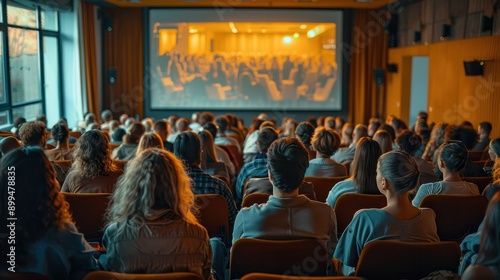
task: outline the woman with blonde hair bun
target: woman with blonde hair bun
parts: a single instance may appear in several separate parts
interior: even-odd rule
[[[200,225],[195,217],[194,195],[191,189],[190,180],[186,174],[182,163],[170,152],[158,149],[146,149],[129,162],[125,173],[119,180],[111,200],[111,204],[107,214],[107,223],[103,239],[103,244],[107,251],[107,255],[102,255],[99,261],[104,268],[117,272],[130,273],[151,273],[190,272],[197,273],[205,279],[212,279],[211,273],[212,253],[207,232],[204,227]]]

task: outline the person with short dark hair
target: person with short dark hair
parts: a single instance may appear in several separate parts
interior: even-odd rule
[[[479,142],[475,145],[472,151],[484,151],[488,146],[491,140],[490,137],[489,138],[492,128],[492,126],[490,122],[481,122],[479,125],[478,129],[478,133],[480,138]]]
[[[68,128],[63,125],[58,123],[52,127],[51,132],[52,137],[56,142],[55,148],[44,151],[46,155],[50,161],[61,160],[73,160],[73,150],[69,148],[69,132]]]
[[[25,146],[38,146],[44,149],[47,141],[47,137],[48,133],[45,123],[41,121],[31,121],[23,124],[19,130],[20,139]]]
[[[256,143],[259,149],[259,153],[254,160],[244,165],[240,171],[236,182],[235,189],[235,199],[239,202],[241,202],[243,198],[244,189],[243,189],[246,182],[249,178],[256,177],[268,177],[267,168],[267,158],[266,154],[272,142],[278,139],[278,135],[275,129],[270,127],[265,127],[260,129]]]
[[[237,216],[233,232],[233,243],[242,238],[283,239],[314,238],[319,239],[328,251],[328,256],[332,255],[337,242],[337,234],[336,217],[332,208],[324,203],[310,200],[303,195],[299,195],[298,189],[304,179],[304,175],[309,163],[307,151],[302,143],[296,138],[282,138],[273,142],[269,148],[267,155],[269,178],[273,186],[273,194],[265,204],[255,205],[248,208],[242,208]]]
[[[184,164],[188,175],[192,180],[192,189],[195,194],[218,194],[223,196],[226,200],[228,205],[229,223],[232,226],[237,213],[236,206],[233,195],[226,184],[220,179],[213,177],[201,170],[201,141],[199,136],[193,132],[182,132],[176,139],[174,143],[174,153]]]
[[[217,145],[233,145],[237,147],[239,152],[241,152],[241,147],[237,140],[226,135],[226,130],[228,129],[229,125],[229,120],[226,116],[222,115],[223,116],[217,116],[214,121],[218,128],[218,133],[214,138],[214,143]]]
[[[169,151],[173,153],[173,143],[167,141],[168,135],[168,123],[164,120],[159,120],[154,123],[153,127],[153,131],[159,135],[163,142],[164,148]]]
[[[16,138],[12,136],[8,136],[0,140],[0,152],[2,153],[2,157],[3,156],[9,152],[17,149],[21,147],[22,146],[21,142],[16,139]]]
[[[330,158],[337,150],[340,145],[340,137],[337,131],[324,127],[316,129],[315,133],[312,139],[312,144],[313,148],[316,152],[316,158],[309,161],[309,166],[306,171],[305,176],[326,177],[330,177],[347,176],[347,171],[345,166],[336,162]]]
[[[109,126],[111,121],[113,120],[113,114],[111,110],[107,109],[101,112],[101,119],[102,123],[100,127],[101,130],[109,130],[110,128]]]
[[[455,194],[476,195],[480,195],[477,185],[472,183],[463,181],[461,178],[460,172],[465,168],[468,160],[468,152],[466,147],[462,142],[454,140],[444,142],[438,150],[438,159],[436,164],[443,175],[443,180],[438,182],[424,184],[420,186],[415,197],[412,202],[414,206],[418,207],[425,196],[432,194]]]

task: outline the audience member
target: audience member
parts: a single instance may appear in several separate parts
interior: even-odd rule
[[[100,257],[99,262],[105,269],[125,273],[149,273],[192,272],[201,276],[205,279],[212,279],[211,271],[212,253],[207,232],[204,227],[199,224],[195,216],[194,196],[190,186],[190,179],[185,173],[181,162],[169,152],[159,149],[148,149],[131,160],[123,177],[118,181],[107,216],[107,223],[103,239],[103,245],[106,249],[106,254]]]
[[[69,132],[68,128],[63,125],[58,123],[52,127],[51,132],[52,138],[56,141],[56,145],[54,149],[44,150],[45,154],[50,161],[61,160],[73,160],[73,150],[69,146]]]
[[[96,130],[92,130],[83,134],[79,139],[74,148],[75,148],[73,155],[74,161],[61,189],[62,192],[85,193],[112,193],[116,181],[123,171],[118,169],[112,162],[109,150],[109,141],[103,132]]]
[[[153,148],[164,149],[163,142],[159,135],[153,132],[150,132],[143,134],[139,142],[135,156],[139,155],[140,153],[149,148]]]
[[[179,134],[183,132],[190,131],[189,124],[189,120],[186,118],[180,118],[176,121],[175,126],[175,132],[172,134],[168,135],[167,140],[169,142],[174,143]]]
[[[308,122],[302,122],[300,123],[299,123],[296,129],[295,135],[302,143],[306,148],[308,152],[309,156],[309,160],[315,158],[316,154],[312,147],[311,140],[314,134],[315,127],[310,123]]]
[[[305,172],[305,176],[326,177],[330,177],[347,176],[347,171],[345,166],[336,162],[330,158],[337,150],[340,144],[340,137],[337,131],[324,127],[316,128],[312,141],[313,148],[316,152],[316,158],[309,161],[309,165]]]
[[[341,137],[341,144],[339,144],[343,147],[347,147],[352,144],[353,140],[354,125],[353,127],[353,125],[349,123],[345,123],[343,127],[342,126]]]
[[[412,202],[414,206],[418,207],[425,196],[432,194],[452,194],[475,195],[479,195],[478,186],[472,183],[466,182],[461,179],[460,172],[465,168],[468,158],[468,150],[462,142],[454,140],[449,140],[442,144],[438,151],[437,150],[438,158],[436,163],[443,176],[443,180],[438,182],[424,184],[420,186],[415,197]]]
[[[273,142],[267,155],[269,172],[269,178],[273,186],[273,193],[266,204],[254,205],[248,208],[244,208],[238,213],[233,232],[233,243],[242,238],[283,239],[312,238],[320,239],[331,256],[337,243],[336,228],[336,217],[333,209],[326,204],[310,200],[306,197],[298,194],[298,189],[303,181],[308,164],[308,154],[302,143],[297,138],[282,138]]]
[[[491,140],[490,137],[489,138],[492,128],[492,126],[490,122],[481,122],[478,128],[478,132],[480,140],[474,147],[472,150],[475,151],[484,151],[488,146]]]
[[[218,133],[216,137],[214,139],[214,143],[217,145],[233,145],[237,147],[239,152],[241,152],[241,147],[237,140],[233,138],[226,135],[226,131],[228,127],[229,123],[228,117],[224,116],[217,116],[214,121],[218,128]]]
[[[203,130],[198,133],[201,143],[202,156],[201,167],[203,171],[211,175],[220,175],[225,177],[228,179],[232,178],[229,173],[229,170],[223,162],[219,162],[216,155],[214,141],[211,132]],[[234,174],[231,175],[234,176]]]
[[[374,134],[373,138],[379,145],[381,149],[382,154],[384,154],[393,150],[393,141],[391,135],[385,130],[379,130]]]
[[[223,196],[226,200],[228,205],[229,222],[231,229],[234,224],[234,220],[237,213],[236,206],[233,195],[226,184],[220,179],[212,177],[201,169],[201,142],[199,136],[193,132],[184,132],[179,135],[174,144],[174,152],[177,157],[178,158],[183,161],[188,175],[192,180],[192,189],[195,194],[218,194]]]
[[[15,137],[11,136],[10,136],[3,138],[0,142],[0,151],[2,154],[2,156],[4,156],[9,152],[17,149],[21,147],[22,145],[22,143],[18,141]]]
[[[162,140],[164,148],[169,151],[173,153],[173,143],[167,141],[168,135],[168,123],[164,120],[159,120],[154,123],[153,128],[153,132],[154,132],[159,135]]]
[[[87,242],[72,222],[68,204],[59,190],[60,186],[56,179],[56,172],[40,148],[34,145],[24,147],[11,152],[5,155],[0,163],[0,185],[2,206],[0,210],[0,216],[3,221],[7,221],[7,202],[13,187],[15,187],[15,215],[17,219],[15,223],[15,273],[23,272],[38,273],[47,276],[51,279],[81,279],[86,272],[97,269],[93,264],[92,257],[94,250]],[[12,250],[13,243],[2,240],[0,244],[2,253],[0,260],[3,264],[0,272],[6,272],[8,260],[7,253]],[[13,171],[15,175],[15,186],[11,185]]]
[[[494,194],[500,191],[500,138],[495,138],[490,142],[488,151],[490,158],[494,163],[493,168],[491,173],[493,178],[493,182],[484,189],[483,193],[490,201]]]
[[[344,275],[349,275],[353,273],[363,248],[369,241],[381,239],[391,239],[403,241],[414,241],[435,242],[439,241],[435,219],[435,214],[433,210],[425,208],[417,208],[412,206],[407,194],[418,184],[419,172],[418,167],[412,156],[400,151],[393,151],[382,155],[378,162],[376,179],[378,188],[387,198],[387,206],[381,209],[365,209],[357,211],[353,219],[342,235],[337,246],[334,256],[342,262]]]
[[[423,159],[428,161],[432,161],[434,158],[434,154],[437,149],[444,143],[444,139],[446,128],[448,127],[448,123],[440,123],[436,124],[431,133],[431,137],[429,142],[428,143],[422,156]]]
[[[332,157],[333,160],[341,164],[347,163],[352,161],[353,159],[357,143],[361,137],[366,137],[367,135],[367,128],[365,125],[359,124],[355,127],[353,134],[353,142],[346,148],[342,148],[337,151]]]
[[[216,157],[219,162],[224,162],[226,165],[229,171],[232,176],[231,180],[236,180],[236,168],[229,155],[224,149],[216,145],[214,145]],[[210,123],[206,123],[203,127],[203,130],[209,132],[212,136],[212,138],[216,136],[213,135],[217,135],[217,126],[212,122],[208,122]]]
[[[113,114],[111,110],[107,109],[101,112],[101,119],[102,123],[100,127],[101,130],[110,130],[110,123],[113,119]]]
[[[129,128],[127,132],[123,137],[123,143],[118,147],[113,150],[112,155],[112,159],[120,160],[124,161],[129,160],[136,154],[137,147],[140,140],[145,131],[144,125],[140,123],[133,123]]]
[[[146,134],[147,133],[152,132],[153,127],[154,123],[154,120],[151,118],[145,118],[140,122],[144,125],[145,129]]]
[[[336,201],[342,194],[349,193],[378,194],[381,194],[377,187],[376,174],[377,162],[382,153],[380,148],[377,142],[366,137],[362,137],[358,142],[355,152],[355,156],[351,165],[351,177],[336,184],[330,191],[326,200],[326,201],[332,208],[336,205]]]

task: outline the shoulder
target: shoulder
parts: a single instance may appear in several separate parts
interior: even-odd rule
[[[465,271],[462,276],[462,280],[485,279],[484,280],[492,279],[496,279],[494,274],[488,267],[481,265],[476,264],[474,265],[470,265]]]

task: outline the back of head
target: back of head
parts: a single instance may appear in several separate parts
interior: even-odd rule
[[[113,119],[113,114],[111,110],[107,109],[103,111],[102,110],[101,116],[101,120],[104,122],[108,122]]]
[[[153,119],[149,118],[145,118],[140,122],[144,125],[146,133],[147,132],[151,132],[153,127],[154,123]]]
[[[327,116],[324,120],[324,127],[327,128],[331,129],[335,129],[335,118],[331,116]]]
[[[358,143],[356,142],[360,140],[359,139],[363,137],[367,137],[368,135],[367,128],[368,127],[362,124],[358,124],[357,126],[356,124],[353,134],[353,142]]]
[[[0,217],[6,222],[7,212],[8,191],[8,187],[15,187],[15,213],[18,218],[16,222],[16,244],[16,263],[19,267],[26,261],[27,247],[34,242],[45,235],[48,230],[53,229],[57,230],[64,227],[64,223],[72,220],[68,210],[68,205],[59,191],[60,187],[56,179],[56,173],[52,165],[40,148],[35,146],[27,146],[10,152],[3,157],[0,163],[0,175],[1,195],[2,206],[0,210]],[[2,253],[7,251],[5,249],[7,242],[0,243]]]
[[[75,145],[73,154],[74,160],[71,169],[76,171],[78,176],[83,178],[92,179],[98,176],[106,174],[114,169],[109,150],[109,141],[105,134],[98,130],[91,130],[80,136]]]
[[[340,145],[340,136],[335,130],[324,127],[316,128],[314,135],[312,139],[312,143],[313,149],[319,153],[323,158],[328,158],[332,156],[336,152]]]
[[[0,152],[4,155],[11,151],[15,150],[21,147],[21,143],[14,137],[13,136],[9,136],[7,137],[6,137],[0,141]]]
[[[261,153],[267,153],[268,149],[273,141],[274,141],[279,138],[278,137],[276,130],[270,127],[263,127],[259,132],[259,134],[257,140],[257,145]]]
[[[299,123],[296,129],[296,135],[300,140],[306,147],[310,147],[311,145],[311,140],[314,133],[315,128],[314,127],[311,123],[307,122],[303,122]]]
[[[417,164],[411,155],[403,151],[392,151],[382,155],[379,159],[378,166],[378,171],[382,177],[388,180],[396,193],[403,194],[415,188],[418,182],[420,172]]]
[[[229,123],[229,121],[227,117],[225,116],[217,116],[214,121],[217,126],[219,127],[219,131],[221,132],[225,132],[227,130]]]
[[[203,127],[204,130],[206,130],[211,133],[211,134],[214,139],[217,135],[218,128],[216,124],[213,122],[207,122]]]
[[[111,135],[111,140],[114,142],[119,143],[117,142],[122,142],[124,136],[127,132],[122,128],[117,128],[119,129],[114,130],[112,134]]]
[[[134,123],[128,128],[128,132],[124,137],[124,143],[129,144],[138,144],[139,141],[142,136],[145,132],[146,129],[142,123]]]
[[[149,148],[153,148],[164,149],[163,142],[160,136],[153,132],[149,132],[151,133],[145,133],[141,138],[139,142],[138,147],[136,151],[136,155],[140,154],[143,151]]]
[[[200,138],[202,149],[202,164],[205,164],[211,162],[217,162],[217,159],[215,149],[214,139],[211,133],[208,131],[203,130],[198,133],[198,135]]]
[[[22,125],[19,131],[19,135],[21,140],[24,145],[31,146],[37,146],[45,143],[46,127],[45,123],[38,121],[32,121]]]
[[[120,114],[119,120],[121,124],[125,124],[125,121],[130,117],[126,114],[122,114],[121,116]]]
[[[358,142],[356,147],[351,169],[352,171],[351,177],[355,180],[358,186],[358,192],[361,193],[375,194],[379,193],[376,183],[376,172],[378,160],[382,153],[381,149],[379,145],[376,141],[371,139],[367,137],[362,137]]]
[[[378,130],[377,131],[383,130],[388,132],[391,137],[391,141],[395,141],[396,137],[396,134],[394,128],[392,126],[385,124],[381,126],[380,126]]]
[[[201,162],[201,141],[199,137],[196,133],[192,132],[183,132],[176,137],[174,144],[174,153],[179,159],[183,160],[186,165],[193,165],[198,166]]]
[[[40,121],[46,124],[47,126],[47,119],[45,115],[43,114],[39,114],[38,116],[37,114],[36,121]]]
[[[438,160],[441,159],[444,163],[445,167],[454,173],[459,172],[464,169],[467,163],[468,155],[468,150],[462,142],[455,140],[449,140],[444,143],[439,147],[438,154],[439,155]]]
[[[429,142],[431,135],[431,130],[427,128],[423,128],[419,130],[418,134],[422,139],[422,144],[424,145],[428,142]]]
[[[120,127],[120,125],[119,121],[115,120],[111,120],[109,123],[109,128],[110,132],[113,131],[113,132]]]
[[[492,128],[492,126],[490,122],[481,122],[479,126],[483,133],[489,136],[491,132]]]
[[[66,142],[68,139],[69,135],[69,131],[67,127],[63,125],[58,123],[53,126],[51,130],[51,134],[53,139],[58,142]]]
[[[391,136],[387,131],[383,130],[378,130],[373,137],[373,141],[374,139],[379,145],[381,149],[382,153],[385,153],[393,150],[392,144],[393,142]]]
[[[398,135],[396,139],[396,143],[398,144],[399,148],[411,155],[414,155],[417,150],[421,147],[422,143],[422,139],[416,134],[413,131],[407,130]]]
[[[118,232],[127,226],[136,231],[146,221],[154,221],[160,219],[166,219],[171,220],[180,219],[184,219],[192,223],[196,223],[196,219],[191,211],[194,210],[194,196],[190,186],[190,181],[184,170],[182,163],[170,152],[160,149],[153,148],[144,150],[143,152],[135,157],[128,163],[124,175],[118,180],[107,216],[108,223],[118,223]],[[138,224],[131,224],[127,221],[133,221]]]
[[[160,134],[164,133],[168,131],[168,125],[166,121],[164,120],[159,120],[155,122],[153,126],[153,131],[156,133]]]
[[[84,118],[85,124],[87,125],[96,121],[95,114],[90,112],[86,114]]]
[[[261,123],[258,129],[259,129],[260,132],[263,128],[268,127],[275,129],[276,129],[276,127],[275,123],[274,123],[270,121],[265,121]]]
[[[337,131],[341,131],[341,130],[346,122],[345,123],[345,119],[342,117],[339,116],[335,118],[335,128]]]
[[[177,132],[181,132],[188,131],[189,129],[189,120],[186,118],[181,118],[177,120],[175,124],[176,130]]]
[[[451,140],[457,140],[462,142],[468,150],[469,150],[473,149],[476,144],[477,144],[479,137],[476,130],[471,126],[465,126],[461,125],[459,126],[453,125],[451,125],[446,128],[444,140],[446,141]]]
[[[214,115],[212,113],[208,112],[204,112],[200,115],[199,120],[199,124],[202,126],[209,122],[213,122],[214,120]]]
[[[136,123],[135,119],[131,117],[130,117],[126,119],[124,124],[125,128],[129,129],[134,123]]]
[[[268,167],[273,179],[273,186],[277,188],[284,193],[290,193],[297,189],[301,184],[304,178],[305,171],[309,165],[309,159],[307,150],[299,140],[295,138],[281,138],[272,143],[267,154]]]

